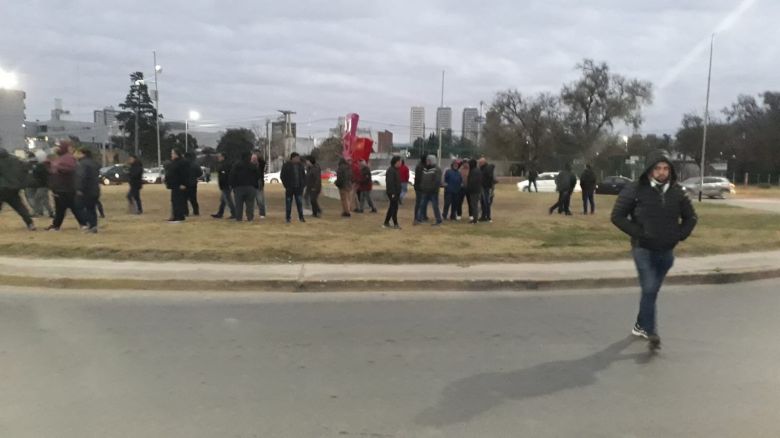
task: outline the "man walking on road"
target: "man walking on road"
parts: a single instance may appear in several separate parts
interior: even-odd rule
[[[231,192],[230,177],[232,164],[225,159],[224,153],[217,153],[217,160],[218,184],[220,191],[220,202],[218,212],[212,215],[213,218],[218,219],[223,218],[226,206],[229,210],[230,215],[229,219],[236,219],[235,206]]]
[[[592,169],[590,164],[587,164],[585,169],[580,177],[580,182],[583,204],[583,214],[588,215],[588,204],[590,204],[590,214],[594,214],[595,206],[594,197],[596,186],[596,176]]]
[[[646,159],[647,169],[638,181],[626,186],[621,192],[612,212],[611,220],[618,228],[631,237],[632,252],[638,274],[641,291],[641,297],[638,316],[632,332],[636,336],[649,339],[652,347],[660,347],[660,341],[656,320],[656,300],[666,275],[674,263],[673,251],[676,245],[690,236],[697,222],[697,216],[691,202],[677,182],[677,178],[669,153],[659,149],[650,153]]]
[[[290,155],[290,160],[284,163],[281,170],[280,177],[285,190],[285,218],[287,223],[291,223],[291,213],[293,200],[295,201],[298,217],[300,222],[306,222],[303,214],[302,195],[306,184],[305,179],[305,170],[298,153],[294,152]]]

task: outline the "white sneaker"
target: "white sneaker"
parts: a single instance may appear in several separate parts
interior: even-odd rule
[[[264,219],[267,217],[263,216],[260,216],[260,219]]]

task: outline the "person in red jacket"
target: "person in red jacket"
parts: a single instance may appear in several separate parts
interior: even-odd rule
[[[59,231],[65,216],[66,210],[71,210],[78,223],[82,225],[82,220],[75,207],[75,197],[76,193],[75,178],[77,162],[72,152],[73,147],[71,141],[62,141],[55,150],[56,156],[50,161],[49,172],[50,172],[49,183],[55,202],[55,215],[53,219],[53,223],[46,229],[50,231]]]
[[[408,186],[410,179],[410,170],[406,164],[405,165],[405,160],[401,160],[400,168],[399,166],[398,170],[401,184],[401,191],[399,199],[399,205],[402,205],[408,190]]]

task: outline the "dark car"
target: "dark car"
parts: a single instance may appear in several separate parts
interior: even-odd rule
[[[627,178],[622,176],[608,176],[603,179],[601,183],[597,184],[596,191],[597,194],[605,194],[616,195],[620,193],[624,186],[632,182],[631,178]]]
[[[99,178],[100,182],[104,185],[118,184],[127,183],[129,179],[128,169],[128,165],[112,165],[100,169],[100,174]]]

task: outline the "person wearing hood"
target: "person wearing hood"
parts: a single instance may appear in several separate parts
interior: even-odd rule
[[[339,189],[339,194],[342,207],[342,217],[351,217],[351,196],[352,192],[351,171],[350,163],[346,159],[342,158],[339,161],[337,169],[337,176],[335,182],[336,187]]]
[[[184,158],[184,151],[179,147],[175,147],[171,152],[171,160],[166,167],[165,178],[165,182],[168,189],[171,190],[171,216],[168,222],[174,224],[180,223],[185,220],[187,209],[187,192],[188,188],[187,184],[189,176],[189,164]]]
[[[428,204],[431,202],[436,222],[430,225],[434,226],[438,226],[442,224],[442,217],[439,208],[439,192],[442,182],[442,174],[441,170],[437,165],[437,160],[435,155],[429,155],[426,161],[426,165],[421,175],[415,176],[421,180],[420,187],[420,191],[423,195],[418,214],[418,218],[422,219],[426,217]],[[417,221],[416,224],[418,224],[422,221]]]
[[[55,214],[52,224],[46,229],[49,231],[59,231],[64,220],[65,214],[68,209],[72,212],[74,216],[81,226],[82,220],[75,208],[75,175],[77,163],[72,153],[72,144],[68,141],[63,141],[55,148],[55,157],[50,161],[49,170],[49,186],[54,198],[55,208]]]
[[[639,180],[624,187],[615,203],[611,216],[612,223],[631,238],[632,252],[638,274],[641,291],[641,296],[638,315],[632,331],[633,335],[649,339],[652,347],[660,347],[660,341],[656,321],[656,300],[666,275],[674,263],[674,248],[689,237],[697,223],[697,215],[691,202],[678,182],[674,166],[667,151],[659,149],[650,153],[646,160],[647,167]]]
[[[36,154],[32,154],[29,163],[29,183],[26,192],[27,200],[31,208],[33,217],[39,217],[44,215],[44,211],[52,219],[54,214],[49,201],[49,192],[48,185],[49,171],[45,162],[46,157],[44,153],[40,151]]]
[[[184,157],[188,165],[187,169],[188,171],[188,176],[186,181],[187,191],[186,189],[187,203],[185,203],[185,212],[188,212],[188,203],[192,206],[192,216],[199,216],[199,206],[197,194],[198,182],[199,178],[203,175],[203,170],[197,163],[196,155],[192,152],[187,152]]]
[[[590,215],[594,214],[595,206],[594,197],[597,183],[596,176],[592,169],[590,164],[587,164],[585,169],[580,176],[580,182],[583,204],[583,214],[588,215],[588,204],[590,204]]]
[[[229,219],[235,219],[236,217],[235,206],[231,190],[230,178],[232,163],[226,160],[225,154],[220,151],[217,155],[217,162],[218,186],[220,190],[220,203],[218,209],[218,213],[212,214],[212,218],[219,219],[223,218],[226,206],[228,208],[230,214]]]
[[[131,154],[128,160],[129,168],[128,174],[129,190],[126,196],[131,214],[141,215],[143,212],[142,204],[140,196],[140,192],[143,187],[143,175],[144,171],[143,164],[137,156],[133,154]]]
[[[24,187],[27,174],[24,164],[17,158],[4,149],[0,147],[0,207],[7,202],[14,209],[24,222],[28,230],[35,231],[35,227],[29,213],[20,196],[20,190]]]
[[[450,167],[444,174],[444,185],[445,187],[444,198],[443,219],[447,219],[449,214],[449,219],[453,221],[461,218],[457,213],[457,200],[461,191],[462,177],[459,171],[460,164],[459,160],[453,160]]]
[[[308,156],[306,160],[306,191],[308,192],[312,211],[312,216],[319,219],[322,215],[322,210],[319,203],[319,197],[322,187],[321,169],[314,156]]]
[[[572,172],[571,164],[567,163],[562,171],[559,172],[555,179],[556,189],[559,195],[558,200],[554,205],[549,208],[549,214],[552,214],[557,208],[558,214],[564,214],[571,217],[570,205],[571,195],[576,186],[577,180],[576,176]]]
[[[81,219],[84,230],[89,233],[97,233],[98,229],[98,222],[97,205],[100,195],[99,172],[99,167],[92,157],[92,152],[87,148],[82,148],[76,151],[75,157],[78,161],[76,172],[75,183],[76,192],[75,205]]]
[[[390,223],[392,219],[394,229],[400,229],[400,228],[397,216],[400,199],[402,191],[402,186],[400,172],[399,170],[402,164],[400,157],[394,155],[386,172],[386,193],[389,201],[389,205],[385,220],[383,224],[383,228],[391,228]]]
[[[290,156],[289,160],[283,164],[280,174],[280,178],[285,189],[285,217],[287,224],[291,223],[292,203],[295,202],[299,220],[301,223],[306,222],[303,213],[302,197],[304,189],[306,185],[305,176],[305,170],[298,153],[294,152]]]
[[[466,191],[466,195],[468,203],[469,213],[469,223],[474,224],[478,223],[479,207],[483,189],[482,174],[476,159],[471,159],[468,164],[469,170]]]

